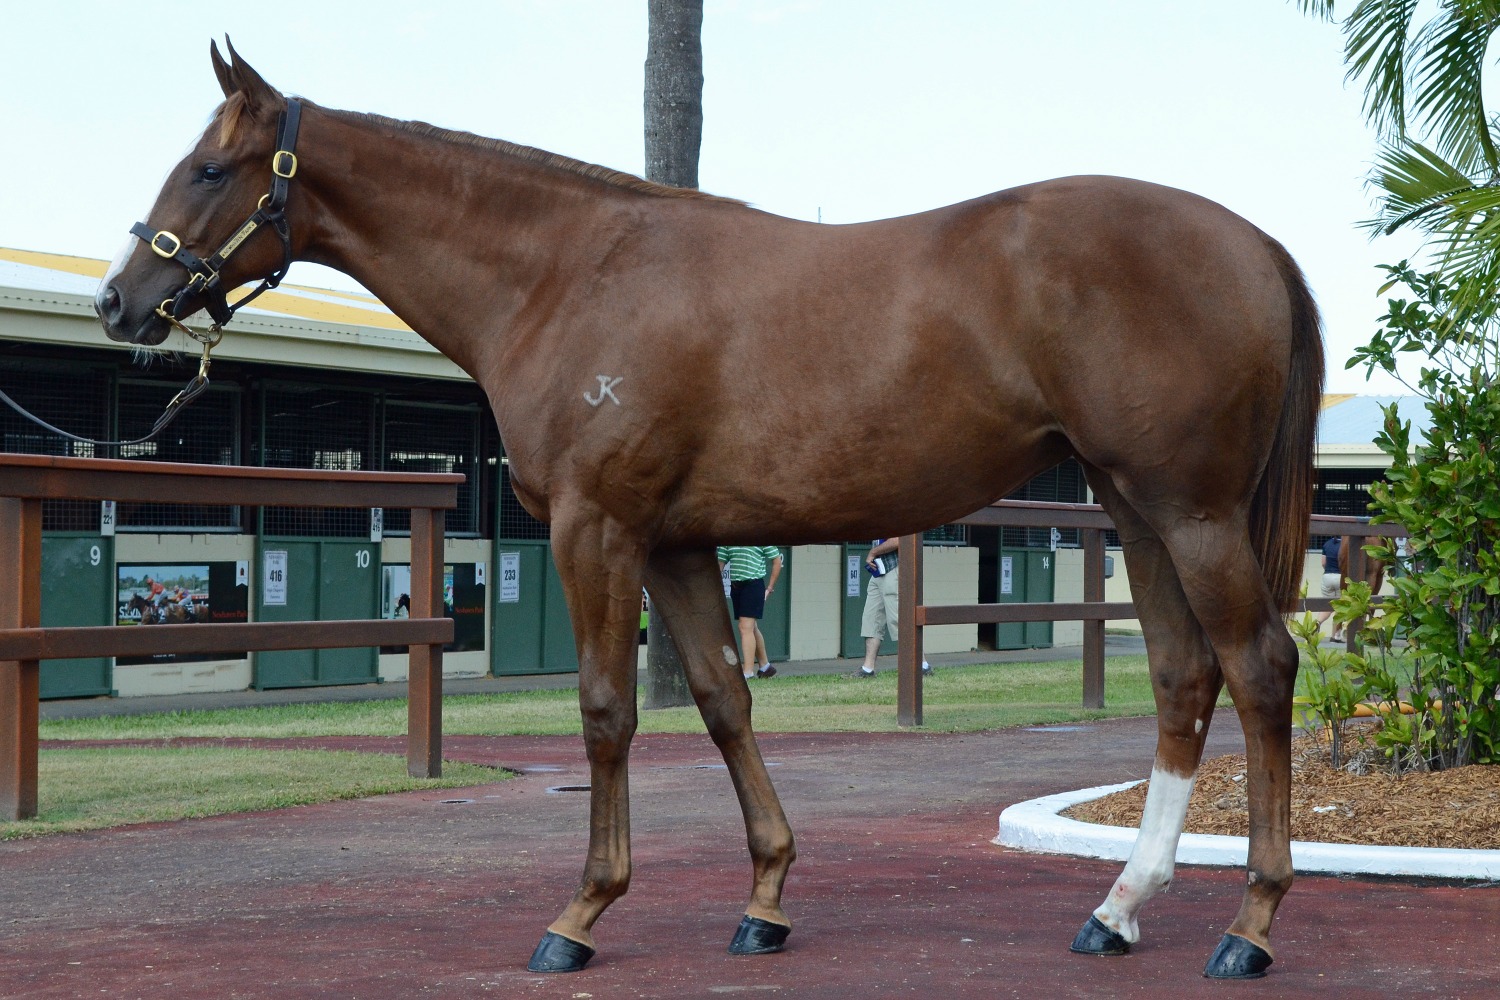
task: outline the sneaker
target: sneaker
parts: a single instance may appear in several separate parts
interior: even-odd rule
[[[927,661],[924,661],[921,668],[923,676],[932,675],[932,667]]]
[[[756,676],[760,678],[769,678],[777,675],[777,669],[772,665],[768,663],[763,667],[759,668],[756,672]]]
[[[868,678],[876,676],[876,671],[862,665],[859,670],[857,676]]]

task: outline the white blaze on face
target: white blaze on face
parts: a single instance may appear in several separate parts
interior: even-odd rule
[[[100,285],[100,291],[109,286],[128,264],[137,250],[144,250],[143,241],[132,234],[128,234],[125,242],[112,261]],[[207,130],[207,127],[194,138],[177,162],[181,162],[198,146]],[[170,168],[158,186],[158,192],[164,186],[171,172]],[[151,225],[148,213],[139,216],[139,220]]]
[[[1153,767],[1138,838],[1127,863],[1105,902],[1094,912],[1094,916],[1132,944],[1140,939],[1136,915],[1146,902],[1170,883],[1174,870],[1175,856],[1195,778],[1184,778]]]

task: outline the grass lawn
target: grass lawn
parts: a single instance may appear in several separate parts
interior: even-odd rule
[[[474,765],[445,762],[441,780],[409,778],[404,756],[347,752],[259,750],[211,747],[178,748],[114,747],[42,750],[39,762],[39,818],[21,822],[0,822],[0,841],[47,834],[269,809],[424,788],[454,787],[495,782],[508,776],[506,772]]]
[[[956,732],[1154,713],[1145,656],[1117,656],[1107,660],[1105,710],[1082,710],[1081,661],[942,667],[924,681],[924,730]],[[267,738],[337,735],[403,735],[407,729],[405,700],[380,700],[45,721],[39,727],[42,740],[196,737],[244,737]],[[780,676],[770,681],[753,681],[755,729],[760,732],[895,731],[896,672],[886,670],[872,680],[843,675]],[[576,691],[570,689],[445,697],[443,731],[450,734],[511,735],[579,735],[581,728]],[[702,732],[703,726],[695,707],[640,712],[639,733]]]
[[[440,782],[408,778],[404,758],[374,754],[206,747],[178,748],[88,748],[49,746],[47,741],[211,737],[278,738],[335,735],[404,735],[406,724],[405,700],[381,700],[42,721],[39,819],[0,825],[0,839],[280,807],[423,788],[460,786],[502,780],[503,772],[447,762]],[[1082,710],[1081,661],[945,667],[924,680],[924,731],[957,732],[1152,714],[1154,710],[1145,656],[1117,656],[1106,661],[1106,709]],[[895,731],[896,673],[888,670],[872,680],[842,675],[783,676],[753,683],[755,728],[762,732]],[[445,697],[443,728],[447,734],[581,735],[579,711],[574,689]],[[694,708],[640,711],[640,733],[702,732],[702,723]]]

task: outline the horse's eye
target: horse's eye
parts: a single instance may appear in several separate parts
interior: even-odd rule
[[[199,179],[208,183],[214,183],[223,179],[227,172],[218,164],[209,163],[204,165],[199,172]]]

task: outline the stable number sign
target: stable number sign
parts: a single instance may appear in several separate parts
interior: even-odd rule
[[[284,550],[267,550],[263,554],[262,603],[267,606],[285,606],[287,602],[287,578],[288,552]]]

